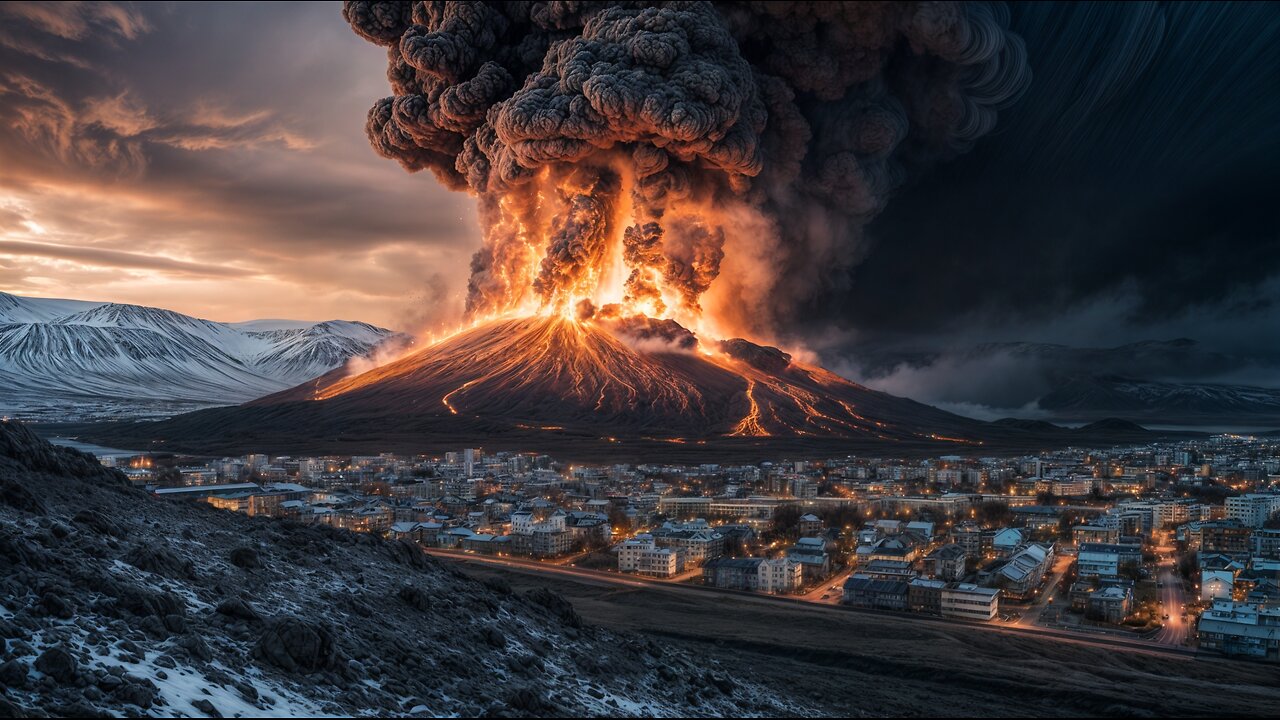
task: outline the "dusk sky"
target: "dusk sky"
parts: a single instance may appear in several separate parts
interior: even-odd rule
[[[1205,354],[1165,376],[1274,385],[1280,348],[1280,243],[1273,197],[1277,181],[1279,100],[1273,90],[1278,14],[1272,5],[1016,5],[1011,28],[1026,40],[1033,79],[1026,95],[970,153],[911,179],[868,230],[860,262],[808,308],[787,339],[817,350],[828,365],[896,392],[958,407],[997,401],[950,391],[970,368],[946,354],[981,343],[1025,340],[1091,348],[1189,336]],[[385,53],[353,34],[336,4],[10,4],[0,6],[0,288],[15,294],[140,303],[218,320],[270,317],[358,319],[410,331],[459,317],[470,257],[480,242],[473,200],[374,155],[362,130],[369,105],[387,93]],[[980,371],[1011,383],[1006,367],[983,361]],[[964,387],[986,386],[994,378],[978,378]]]
[[[395,327],[416,325],[426,313],[456,314],[456,298],[476,236],[473,208],[466,197],[444,190],[429,176],[411,176],[371,152],[362,128],[371,101],[386,94],[385,55],[355,36],[341,17],[339,4],[141,5],[82,3],[0,5],[0,290],[22,295],[92,299],[153,305],[219,321],[267,317],[359,319]]]

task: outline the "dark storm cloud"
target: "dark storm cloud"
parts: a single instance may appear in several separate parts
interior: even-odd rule
[[[1272,89],[1280,62],[1280,8],[1265,3],[1035,3],[1014,5],[1011,29],[1024,37],[1036,79],[1020,103],[1001,117],[1001,128],[966,156],[905,188],[868,230],[875,244],[849,277],[846,287],[811,304],[813,323],[799,334],[821,340],[821,330],[838,327],[855,340],[828,342],[827,358],[848,360],[868,378],[876,357],[896,348],[923,349],[936,358],[935,381],[921,379],[922,368],[904,365],[924,387],[951,374],[958,386],[991,386],[956,370],[962,365],[981,371],[964,349],[990,341],[1034,340],[1097,347],[1186,336],[1236,359],[1218,366],[1187,357],[1181,379],[1244,377],[1279,385],[1280,332],[1280,220],[1273,197],[1280,184],[1280,97]],[[970,400],[997,399],[996,389],[968,393]],[[944,393],[925,389],[923,400]]]

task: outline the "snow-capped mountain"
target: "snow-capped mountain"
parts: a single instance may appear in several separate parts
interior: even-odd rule
[[[15,414],[52,419],[109,415],[163,415],[202,407],[239,403],[287,388],[340,367],[351,358],[367,355],[385,344],[403,342],[406,337],[365,323],[339,320],[316,323],[282,320],[218,323],[163,309],[124,304],[29,298],[0,293],[0,414]]]

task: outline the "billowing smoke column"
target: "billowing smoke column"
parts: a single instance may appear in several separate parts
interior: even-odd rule
[[[569,312],[582,299],[622,305],[627,311],[697,323],[705,315],[723,330],[765,333],[858,258],[863,228],[911,172],[966,150],[995,125],[996,111],[1014,100],[1029,80],[1023,44],[1008,31],[1005,7],[983,3],[687,2],[653,3],[537,2],[346,2],[342,13],[359,35],[388,49],[391,96],[374,104],[366,128],[375,150],[412,171],[429,169],[446,185],[478,195],[485,242],[473,259],[467,310],[480,315],[535,307]]]

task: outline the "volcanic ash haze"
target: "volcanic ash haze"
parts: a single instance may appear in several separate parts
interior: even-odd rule
[[[342,12],[357,34],[387,49],[392,95],[373,104],[366,128],[374,150],[413,171],[428,169],[447,186],[476,195],[485,237],[472,262],[466,311],[474,318],[544,313],[571,316],[579,301],[618,306],[618,314],[675,320],[703,336],[767,338],[857,258],[863,228],[911,173],[964,151],[994,127],[997,111],[1015,99],[1030,79],[1022,42],[1007,30],[1007,9],[986,3],[682,2],[660,3],[543,2],[346,2]]]

